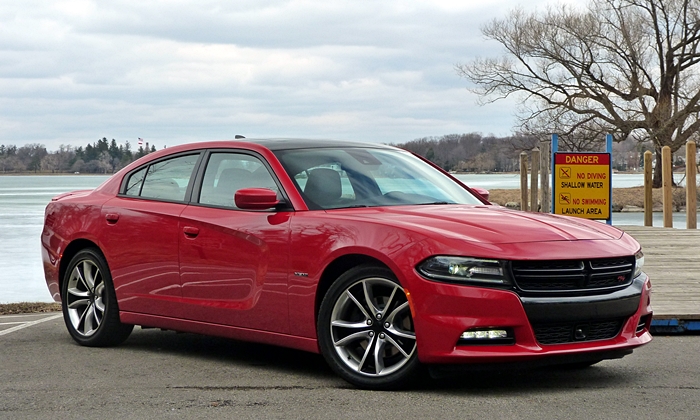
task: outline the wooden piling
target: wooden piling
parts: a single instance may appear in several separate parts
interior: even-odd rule
[[[662,186],[663,192],[662,196],[663,200],[663,222],[665,228],[673,228],[673,202],[672,189],[673,185],[672,156],[671,150],[669,146],[664,146],[662,149]]]
[[[696,144],[693,140],[686,143],[686,229],[697,229],[697,182],[696,177],[697,173],[696,150]]]
[[[653,179],[652,156],[652,152],[647,150],[644,154],[644,226],[653,226],[653,195],[652,197],[653,189]]]
[[[520,155],[520,164],[521,198],[521,210],[525,211],[529,211],[528,202],[528,185],[527,181],[528,171],[528,160],[527,153],[523,151]]]
[[[531,175],[530,173],[531,181],[530,208],[534,212],[539,212],[538,182],[539,175],[540,155],[540,151],[536,146],[531,153]]]
[[[540,144],[540,165],[541,175],[540,179],[541,203],[540,211],[544,213],[551,213],[551,204],[550,181],[551,153],[549,141],[542,141]]]

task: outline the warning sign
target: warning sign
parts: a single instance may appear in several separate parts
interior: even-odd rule
[[[611,207],[610,199],[611,189],[610,154],[606,153],[555,153],[554,183],[553,187],[554,199],[554,213],[592,219],[609,219]]]

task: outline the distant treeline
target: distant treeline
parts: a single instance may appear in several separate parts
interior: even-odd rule
[[[443,168],[450,171],[473,172],[518,172],[520,167],[519,161],[521,152],[529,152],[538,145],[538,140],[535,136],[519,135],[504,137],[483,136],[477,133],[469,134],[454,134],[442,136],[417,139],[397,146],[405,148],[429,159]],[[613,168],[619,171],[640,171],[643,166],[643,155],[646,150],[654,150],[653,145],[649,140],[639,141],[630,135],[626,140],[613,144]],[[592,150],[572,150],[575,151],[590,151],[603,152],[604,144],[600,141],[589,145]],[[683,150],[677,153],[674,161],[677,166],[684,166]],[[570,151],[572,149],[559,149]]]
[[[42,144],[29,144],[22,147],[11,145],[0,145],[0,173],[17,172],[56,173],[113,173],[137,159],[157,149],[153,146],[145,148],[141,145],[135,152],[128,141],[119,145],[115,139],[109,141],[104,137],[84,147],[77,147],[61,145],[57,151],[51,152]],[[477,133],[453,134],[436,137],[419,138],[403,144],[395,144],[427,158],[447,170],[474,172],[502,172],[517,171],[519,167],[519,152],[533,148],[537,142],[536,138],[517,135],[506,137],[483,136]]]
[[[115,138],[108,142],[107,138],[102,138],[91,144],[75,148],[69,145],[61,145],[58,151],[49,152],[43,144],[30,144],[20,147],[13,145],[0,145],[0,172],[72,173],[76,172],[87,173],[113,173],[137,159],[157,149],[152,145],[150,149],[139,146],[137,151],[132,151],[131,144],[127,141],[123,144],[117,144]]]
[[[452,134],[439,137],[430,137],[417,139],[403,144],[396,144],[396,146],[404,148],[425,157],[448,171],[479,172],[510,172],[519,170],[519,156],[522,151],[530,150],[537,145],[537,138],[523,135],[516,135],[505,137],[483,136],[477,132],[469,134]]]

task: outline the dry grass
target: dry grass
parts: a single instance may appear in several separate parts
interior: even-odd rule
[[[625,206],[632,206],[643,207],[644,203],[644,187],[640,187],[622,188],[617,188],[613,189],[613,209],[618,211]],[[490,201],[497,204],[504,205],[509,202],[514,202],[520,204],[520,189],[494,189],[490,191]],[[678,187],[673,189],[673,197],[674,207],[677,209],[686,205],[685,200],[685,188]],[[654,208],[660,209],[662,205],[662,190],[660,189],[654,189],[652,193]]]
[[[22,302],[20,303],[0,304],[0,315],[2,315],[32,313],[37,313],[61,311],[61,303],[50,303],[28,302]]]

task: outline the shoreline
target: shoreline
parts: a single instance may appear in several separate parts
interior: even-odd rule
[[[0,304],[0,315],[15,315],[31,313],[61,312],[61,304],[56,302],[51,303],[41,302],[20,302],[18,303],[14,303]]]
[[[644,212],[644,186],[637,187],[617,188],[612,188],[612,205],[614,213],[623,212]],[[492,203],[513,208],[520,208],[520,189],[491,189],[489,199]],[[686,205],[685,187],[674,187],[672,192],[673,198],[673,212],[684,212]],[[652,189],[653,212],[663,212],[663,192],[661,188]]]

